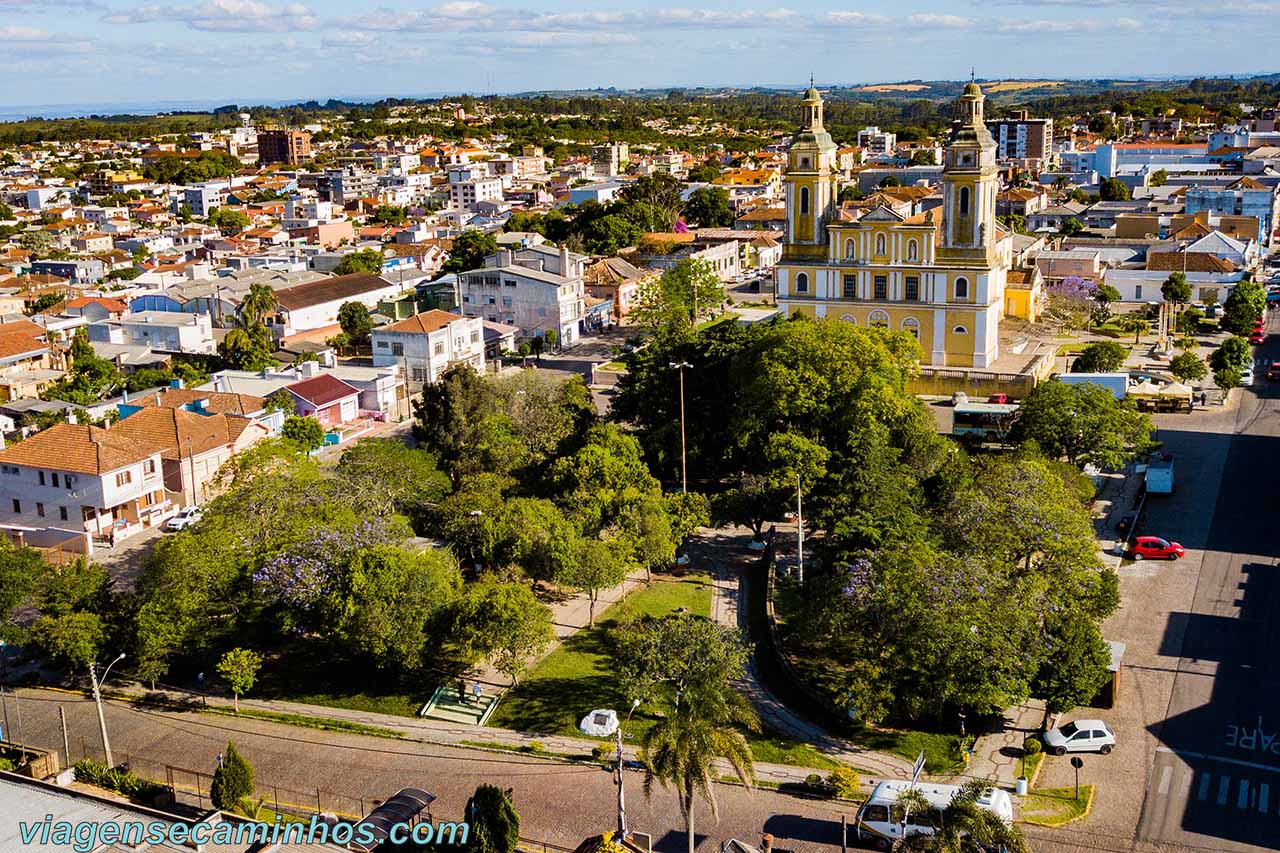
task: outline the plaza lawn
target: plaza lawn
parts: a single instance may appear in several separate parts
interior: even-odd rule
[[[605,708],[625,710],[631,701],[622,695],[610,670],[607,634],[625,612],[659,616],[673,613],[683,607],[693,613],[707,616],[710,612],[711,588],[709,576],[698,574],[676,579],[656,575],[651,586],[638,588],[624,600],[599,615],[594,628],[584,628],[566,640],[523,678],[520,685],[505,695],[487,722],[490,726],[543,734],[581,736],[576,724],[591,710]],[[627,733],[638,737],[652,725],[655,718],[638,711],[627,728]]]
[[[676,612],[680,607],[700,615],[710,614],[711,588],[708,576],[699,574],[677,579],[656,575],[652,585],[638,589],[599,616],[595,628],[581,630],[568,639],[526,675],[519,686],[506,694],[487,723],[491,726],[541,734],[583,736],[577,727],[581,718],[594,709],[627,709],[631,701],[622,694],[610,670],[607,633],[624,612],[659,616]],[[756,761],[831,770],[839,764],[813,747],[767,730],[748,734]],[[630,741],[637,745],[658,718],[642,708],[634,714],[624,730]]]
[[[1026,823],[1048,827],[1058,827],[1087,816],[1091,808],[1095,791],[1093,785],[1080,785],[1079,799],[1076,799],[1074,786],[1033,790],[1024,799],[1020,808],[1019,819]]]

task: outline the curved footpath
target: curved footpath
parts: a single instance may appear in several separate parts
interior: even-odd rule
[[[888,779],[911,778],[912,762],[900,756],[868,749],[836,736],[797,715],[763,685],[753,662],[744,678],[739,681],[738,688],[750,700],[765,726],[794,739],[808,743],[834,759]],[[725,626],[746,629],[746,617],[739,605],[744,600],[742,580],[745,568],[757,558],[746,549],[751,537],[747,528],[723,528],[712,530],[704,529],[692,545],[691,551],[695,552],[695,564],[710,567],[714,585],[712,613],[714,619]],[[867,778],[863,782],[870,783],[875,780]]]

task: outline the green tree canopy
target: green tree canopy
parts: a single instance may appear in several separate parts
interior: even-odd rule
[[[346,253],[334,271],[335,275],[367,274],[376,275],[382,272],[385,259],[383,253],[379,250],[369,248]]]
[[[496,236],[477,229],[469,229],[453,238],[450,256],[443,266],[444,272],[461,272],[482,267],[486,257],[499,251]]]
[[[704,187],[693,191],[684,204],[683,215],[693,225],[704,228],[731,227],[734,219],[728,192],[724,187]]]
[[[1112,177],[1104,179],[1101,183],[1099,193],[1102,201],[1120,201],[1132,199],[1131,190],[1121,179]]]
[[[1173,358],[1170,363],[1170,372],[1183,383],[1197,381],[1204,378],[1208,372],[1203,360],[1193,352],[1188,351],[1181,353]]]
[[[550,610],[538,601],[532,590],[525,584],[498,582],[486,579],[469,585],[465,590],[456,610],[457,629],[460,640],[469,651],[490,658],[497,669],[510,677],[515,684],[532,659],[546,649],[554,637]]]
[[[262,656],[252,650],[238,647],[229,650],[223,654],[216,667],[218,674],[227,684],[232,691],[235,713],[238,714],[238,700],[241,695],[248,692],[253,687],[262,664]]]
[[[363,344],[367,343],[374,326],[369,310],[363,303],[355,301],[348,301],[341,305],[337,315],[339,324],[345,334],[350,338],[353,343]]]
[[[1067,384],[1054,379],[1037,386],[1020,407],[1010,437],[1015,443],[1033,442],[1051,458],[1064,458],[1074,465],[1095,464],[1115,471],[1148,445],[1154,428],[1149,418],[1136,410],[1132,402],[1117,400],[1108,388],[1092,383]]]
[[[1235,285],[1223,306],[1223,315],[1220,321],[1220,327],[1237,335],[1248,335],[1255,322],[1262,317],[1266,309],[1266,290],[1261,284],[1250,279],[1245,279]]]
[[[656,279],[650,278],[642,282],[631,314],[635,323],[659,336],[686,340],[692,335],[697,319],[705,313],[721,306],[724,300],[724,285],[709,262],[699,259],[683,259]]]
[[[1082,350],[1081,355],[1076,358],[1072,368],[1073,372],[1096,373],[1116,372],[1121,369],[1128,355],[1129,351],[1125,346],[1113,341],[1091,343]]]
[[[324,444],[325,429],[314,417],[293,415],[286,418],[282,428],[282,436],[308,451],[316,450]]]

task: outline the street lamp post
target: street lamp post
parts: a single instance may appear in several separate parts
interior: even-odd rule
[[[100,680],[96,672],[96,664],[92,662],[88,665],[100,728],[100,732],[106,760],[108,767],[115,767],[108,737],[101,693],[101,684],[105,682],[111,669],[115,664],[124,659],[126,655],[122,652],[107,666]]]
[[[677,369],[679,377],[680,420],[681,440],[681,462],[682,492],[687,493],[687,452],[685,418],[685,397],[684,392],[683,369],[693,367],[688,362],[682,361],[677,363],[670,363],[670,367]]]

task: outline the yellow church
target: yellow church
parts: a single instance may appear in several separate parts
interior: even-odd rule
[[[837,147],[823,125],[823,99],[814,87],[805,91],[803,125],[790,146],[785,176],[786,228],[782,257],[776,268],[777,301],[784,314],[834,318],[861,325],[907,330],[920,341],[924,365],[989,368],[999,355],[999,323],[1004,313],[1023,314],[1025,294],[1013,294],[1006,305],[1006,281],[1012,258],[1012,233],[996,220],[996,198],[999,188],[995,143],[983,120],[984,97],[978,84],[970,82],[960,98],[961,120],[946,149],[942,176],[943,204],[937,217],[934,210],[907,218],[885,206],[871,209],[854,221],[840,216]]]

